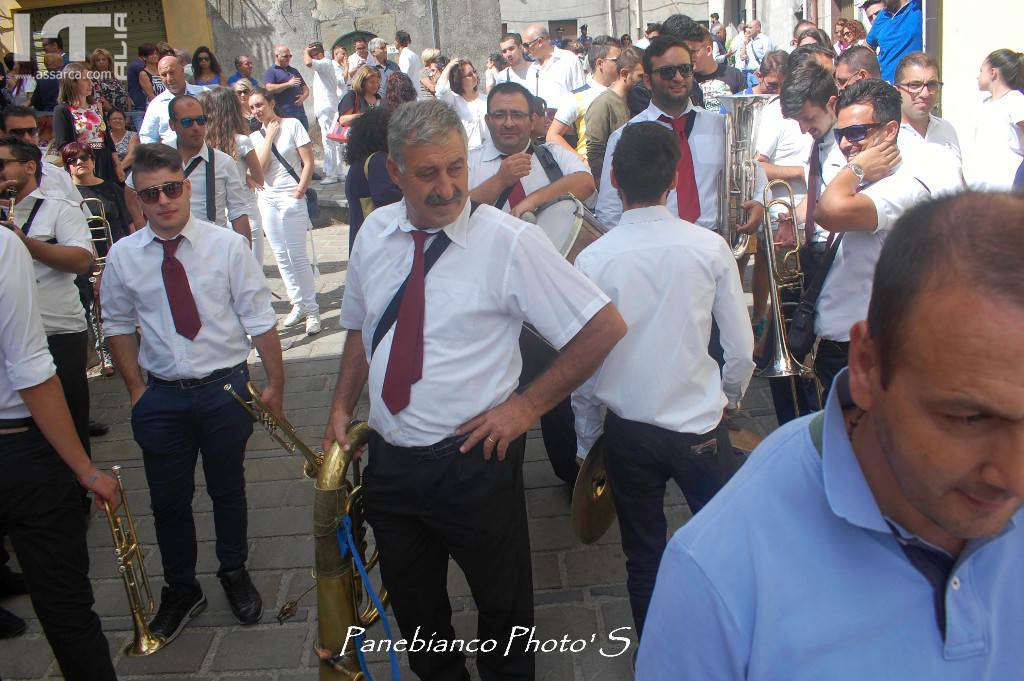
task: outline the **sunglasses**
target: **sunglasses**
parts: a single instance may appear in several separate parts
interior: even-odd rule
[[[545,38],[542,36],[535,39],[524,43],[523,44],[527,49],[531,49],[541,42]]]
[[[182,194],[184,186],[184,181],[172,181],[141,190],[136,191],[137,197],[145,204],[150,205],[158,203],[161,191],[170,199],[178,199]]]
[[[192,118],[183,118],[178,121],[182,128],[189,129],[194,124],[201,126],[201,127],[206,125],[208,120],[207,116],[202,115]]]
[[[201,62],[206,61],[210,61],[210,57],[205,55],[201,56],[197,59]]]
[[[844,128],[838,128],[834,129],[834,135],[837,143],[841,142],[844,137],[851,143],[857,143],[862,141],[866,138],[870,131],[881,126],[881,123],[872,123],[870,124],[861,124],[851,125]]]
[[[31,127],[29,128],[12,128],[7,131],[9,134],[20,137],[28,135],[35,136],[38,132],[38,127]]]
[[[92,156],[82,155],[71,159],[68,159],[67,163],[71,164],[83,163],[94,160]]]
[[[15,163],[25,163],[26,161],[15,159],[0,159],[0,172],[4,171],[6,164]]]
[[[678,72],[684,79],[693,76],[693,64],[680,64],[678,65],[671,65],[659,67],[653,70],[657,75],[664,80],[672,80]]]

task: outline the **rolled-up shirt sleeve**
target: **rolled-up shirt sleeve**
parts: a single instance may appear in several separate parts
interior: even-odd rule
[[[276,317],[271,304],[271,293],[261,266],[252,255],[244,236],[232,235],[238,237],[231,240],[231,256],[230,281],[233,309],[248,334],[254,337],[264,334],[276,326]]]
[[[108,337],[135,334],[138,318],[138,313],[131,293],[124,284],[119,265],[119,255],[121,250],[116,243],[108,254],[101,280],[102,322],[104,335]]]
[[[553,347],[560,349],[566,345],[598,311],[608,304],[610,299],[592,282],[570,265],[555,249],[550,240],[538,227],[524,223],[524,227],[516,238],[504,279],[504,299],[511,300],[516,309],[511,310],[534,326]]]
[[[14,235],[5,236],[4,243],[0,245],[0,265],[4,273],[5,286],[0,286],[0,310],[5,311],[0,317],[0,347],[4,360],[4,367],[11,386],[18,391],[30,388],[43,383],[55,374],[55,367],[47,343],[41,319],[32,261],[27,250]]]

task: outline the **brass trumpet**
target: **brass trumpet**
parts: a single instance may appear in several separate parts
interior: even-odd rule
[[[124,650],[127,656],[134,657],[150,655],[162,649],[166,642],[162,636],[155,635],[149,630],[148,621],[154,614],[155,603],[144,564],[145,555],[138,542],[136,526],[128,502],[120,472],[121,466],[115,465],[111,470],[119,489],[121,514],[112,511],[108,504],[103,503],[114,543],[114,553],[127,595],[133,624],[134,636]]]
[[[360,463],[351,457],[368,441],[371,431],[366,422],[353,422],[348,429],[349,450],[343,450],[336,442],[327,452],[315,451],[304,443],[288,421],[273,414],[261,399],[259,389],[251,381],[247,384],[250,400],[243,399],[230,384],[223,386],[286,451],[300,454],[304,459],[304,473],[315,480],[313,511],[313,532],[315,547],[315,574],[318,604],[319,634],[318,649],[325,651],[318,677],[323,681],[363,681],[355,650],[344,649],[350,626],[368,628],[383,615],[370,601],[350,552],[342,552],[337,533],[344,517],[349,516],[354,541],[366,570],[371,570],[379,561],[377,550],[367,557],[368,543],[362,508]],[[287,618],[286,612],[295,608],[295,602],[285,605],[278,617],[280,622]],[[387,590],[381,587],[380,602],[386,607],[388,600]]]

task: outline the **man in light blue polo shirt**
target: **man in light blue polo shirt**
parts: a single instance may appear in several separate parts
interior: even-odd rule
[[[966,681],[1020,679],[1024,665],[1024,581],[1021,577],[1024,537],[1024,283],[1020,273],[1022,195],[957,194],[915,206],[903,216],[885,242],[876,270],[868,318],[852,327],[849,367],[837,377],[823,412],[789,422],[766,439],[729,483],[671,541],[662,560],[639,652],[636,681],[822,681],[860,681],[867,679]]]
[[[897,65],[901,58],[908,53],[923,50],[923,18],[921,0],[885,0],[885,9],[877,15],[866,38],[866,42],[870,47],[878,49],[878,58],[881,68],[882,79],[893,84]]]

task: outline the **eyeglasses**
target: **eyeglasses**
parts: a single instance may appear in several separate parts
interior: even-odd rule
[[[871,130],[880,127],[883,123],[873,123],[869,124],[857,124],[848,126],[844,128],[838,128],[834,129],[834,135],[837,143],[841,142],[844,137],[851,143],[857,143],[863,141]]]
[[[3,172],[6,164],[13,163],[24,163],[27,161],[15,159],[0,159],[0,172]]]
[[[654,71],[662,80],[673,80],[677,72],[685,79],[691,77],[693,73],[693,64],[680,64],[678,65],[669,65],[656,68]]]
[[[528,49],[532,49],[539,43],[544,40],[544,36],[540,36],[532,40],[522,44]]]
[[[898,84],[899,87],[912,94],[916,94],[927,88],[929,92],[934,93],[938,92],[944,84],[941,81],[933,80],[928,82],[916,81],[912,81]]]
[[[84,163],[89,161],[93,161],[93,157],[86,155],[83,155],[70,159],[67,162],[70,164]]]
[[[178,199],[182,194],[184,185],[184,181],[171,181],[159,185],[136,191],[137,196],[144,204],[151,205],[157,203],[162,192],[170,199]]]
[[[510,111],[500,110],[488,114],[489,117],[497,121],[502,122],[510,118],[515,123],[523,122],[530,117],[530,113],[514,110]]]
[[[7,131],[9,134],[20,137],[25,136],[35,136],[38,132],[38,127],[31,127],[29,128],[12,128]]]
[[[191,128],[193,124],[201,126],[205,126],[209,120],[204,114],[196,117],[191,117],[179,119],[178,123],[185,129]]]

